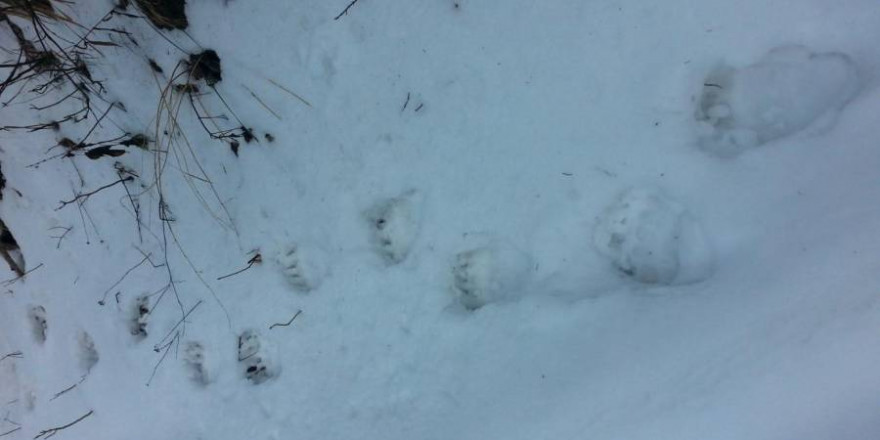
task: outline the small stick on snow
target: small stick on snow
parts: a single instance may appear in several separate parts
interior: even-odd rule
[[[299,95],[271,79],[268,79],[269,82],[282,90],[286,92],[303,103],[309,107],[313,106],[306,100]]]
[[[3,433],[0,433],[0,437],[7,436],[5,435],[11,434],[18,431],[22,429],[21,427],[18,427],[11,430],[7,431]]]
[[[117,286],[133,271],[139,267],[144,263],[149,260],[151,254],[146,254],[142,260],[138,263],[129,269],[124,273],[120,279],[119,279],[105,291],[100,301],[98,301],[98,304],[103,306],[104,305],[107,294],[111,291]],[[118,303],[118,297],[117,300]]]
[[[51,231],[54,230],[64,230],[64,232],[59,235],[51,236],[51,238],[57,239],[56,249],[60,249],[61,244],[63,240],[66,236],[72,230],[72,226],[70,227],[66,227],[59,226],[48,229]]]
[[[410,101],[411,96],[410,92],[408,92],[404,103],[401,109],[401,113],[402,112],[407,108],[408,104]]]
[[[35,440],[42,438],[47,439],[53,436],[58,432],[65,429],[70,427],[78,423],[88,417],[92,415],[95,411],[91,410],[85,414],[72,422],[65,425],[41,431],[39,434],[34,437]]]
[[[334,20],[339,20],[342,16],[347,14],[350,8],[351,8],[360,0],[352,0],[341,13],[334,18]]]
[[[8,358],[19,358],[19,359],[23,357],[23,353],[20,351],[14,351],[16,352],[9,353],[0,358],[0,362]]]
[[[251,268],[254,264],[262,262],[261,254],[258,253],[248,261],[246,267],[235,272],[217,278],[217,280],[222,280],[233,276],[241,273]]]
[[[22,279],[31,273],[43,266],[43,263],[40,263],[39,265],[17,277],[7,280],[3,282],[3,286],[8,286],[16,282],[17,281]]]
[[[90,192],[78,194],[72,199],[67,201],[60,201],[61,205],[55,209],[57,211],[72,203],[77,202],[80,200],[86,201],[90,197],[105,189],[112,187],[120,183],[122,183],[135,179],[131,176],[120,179],[109,184],[102,186],[95,190]]]
[[[88,376],[89,375],[84,375],[79,382],[75,383],[67,388],[57,393],[49,400],[50,402],[56,399],[62,395],[70,391],[75,388],[78,384],[82,383]]]
[[[302,310],[298,310],[293,316],[287,323],[278,323],[272,324],[269,328],[271,331],[275,326],[284,327],[291,325],[294,320],[302,313]]]
[[[153,369],[151,374],[146,384],[149,387],[160,365],[162,364],[171,348],[174,343],[179,340],[180,333],[179,331],[175,333],[173,338],[163,347],[157,347],[153,350],[158,352],[163,349],[165,349],[160,359],[156,364]]]
[[[179,336],[179,332],[175,333],[175,335],[168,344],[162,346],[163,342],[166,341],[185,320],[185,319],[204,301],[200,300],[190,308],[167,334],[160,341],[154,348],[154,351],[158,352],[163,348],[170,344],[173,340]]]

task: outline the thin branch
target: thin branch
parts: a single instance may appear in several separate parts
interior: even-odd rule
[[[88,198],[97,193],[103,190],[114,186],[121,183],[135,179],[131,176],[127,176],[129,177],[122,178],[109,184],[102,186],[97,189],[90,192],[78,194],[73,199],[66,201],[60,201],[61,205],[55,209],[57,211],[72,203],[77,202],[82,198],[84,203]]]
[[[142,260],[135,265],[130,268],[112,285],[107,289],[105,291],[101,300],[97,303],[100,305],[104,305],[104,302],[108,293],[121,283],[130,273],[136,269],[149,260],[150,254],[146,254]]]
[[[18,431],[22,429],[20,426],[8,431],[7,431],[3,433],[0,433],[0,437],[8,435]]]
[[[285,87],[271,79],[268,79],[269,82],[282,90],[286,92],[303,103],[304,104],[309,107],[313,106],[306,100],[297,94]]]
[[[342,16],[347,14],[350,8],[351,8],[360,0],[352,0],[341,13],[337,15],[333,20],[337,20],[341,18]]]
[[[410,101],[411,96],[410,92],[407,92],[406,98],[404,103],[400,111],[403,112],[407,107]]]
[[[49,400],[50,402],[56,399],[62,395],[70,391],[76,387],[86,379],[89,376],[85,375],[81,377],[80,381],[57,393],[50,399]]]
[[[56,249],[60,249],[60,248],[62,241],[66,236],[72,229],[72,227],[64,227],[58,226],[49,229],[50,231],[53,230],[64,230],[64,232],[60,235],[51,236],[51,238],[54,238],[58,240],[56,245]]]
[[[43,266],[43,263],[40,263],[39,265],[17,277],[2,282],[3,287],[4,286],[8,286],[16,282],[17,281],[22,279],[31,273]]]
[[[34,437],[35,440],[42,438],[47,439],[53,436],[58,432],[65,429],[70,427],[80,422],[94,413],[94,410],[90,410],[85,414],[72,422],[65,425],[41,431],[39,434]]]
[[[241,273],[251,268],[255,264],[262,262],[261,254],[258,253],[248,261],[246,267],[235,272],[217,278],[218,281],[228,278]]]
[[[1,361],[5,360],[7,358],[15,358],[19,359],[23,357],[23,353],[20,351],[14,351],[16,352],[9,353],[3,356],[0,360]]]
[[[145,385],[149,387],[160,365],[162,364],[175,340],[179,338],[181,332],[177,332],[175,335],[164,347],[155,349],[158,351],[164,348],[164,352],[161,358],[156,364],[153,369],[149,379]]]
[[[154,348],[155,351],[161,350],[162,345],[165,340],[174,332],[185,320],[203,301],[199,300],[196,304],[191,307],[185,314],[175,325],[160,341]]]
[[[275,327],[285,327],[291,325],[294,320],[302,313],[302,310],[298,310],[293,316],[287,323],[277,323],[273,324],[268,328],[271,330]]]

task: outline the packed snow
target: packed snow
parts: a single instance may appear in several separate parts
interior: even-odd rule
[[[0,130],[0,164],[6,183],[0,202],[0,249],[10,267],[0,297],[0,439],[327,439],[866,440],[880,438],[880,213],[880,11],[875,0],[729,1],[384,1],[189,0],[185,22],[156,27],[132,1],[125,13],[107,15],[117,2],[97,0],[57,6],[77,22],[126,32],[99,31],[86,66],[103,88],[87,120],[44,130]],[[32,85],[1,93],[0,126],[53,122],[80,104],[74,100],[36,111],[72,92],[61,85],[38,97]],[[83,30],[67,22],[51,23],[58,35],[76,42]],[[0,21],[2,47],[17,49],[16,36]],[[12,17],[27,33],[29,22]]]

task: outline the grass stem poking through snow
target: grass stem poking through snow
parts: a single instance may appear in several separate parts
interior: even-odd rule
[[[273,324],[268,328],[271,330],[275,327],[285,327],[291,325],[296,318],[302,313],[302,310],[298,310],[288,322],[284,323],[277,323]]]

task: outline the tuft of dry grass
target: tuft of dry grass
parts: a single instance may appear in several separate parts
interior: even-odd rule
[[[178,29],[182,30],[188,28],[188,21],[185,12],[185,0],[135,0],[138,7],[155,27],[160,29],[169,30]]]
[[[70,23],[74,23],[72,19],[62,12],[58,11],[52,4],[51,0],[0,0],[0,13],[27,19],[30,19],[35,14],[51,19]],[[69,2],[61,0],[55,0],[62,3],[69,3]]]

